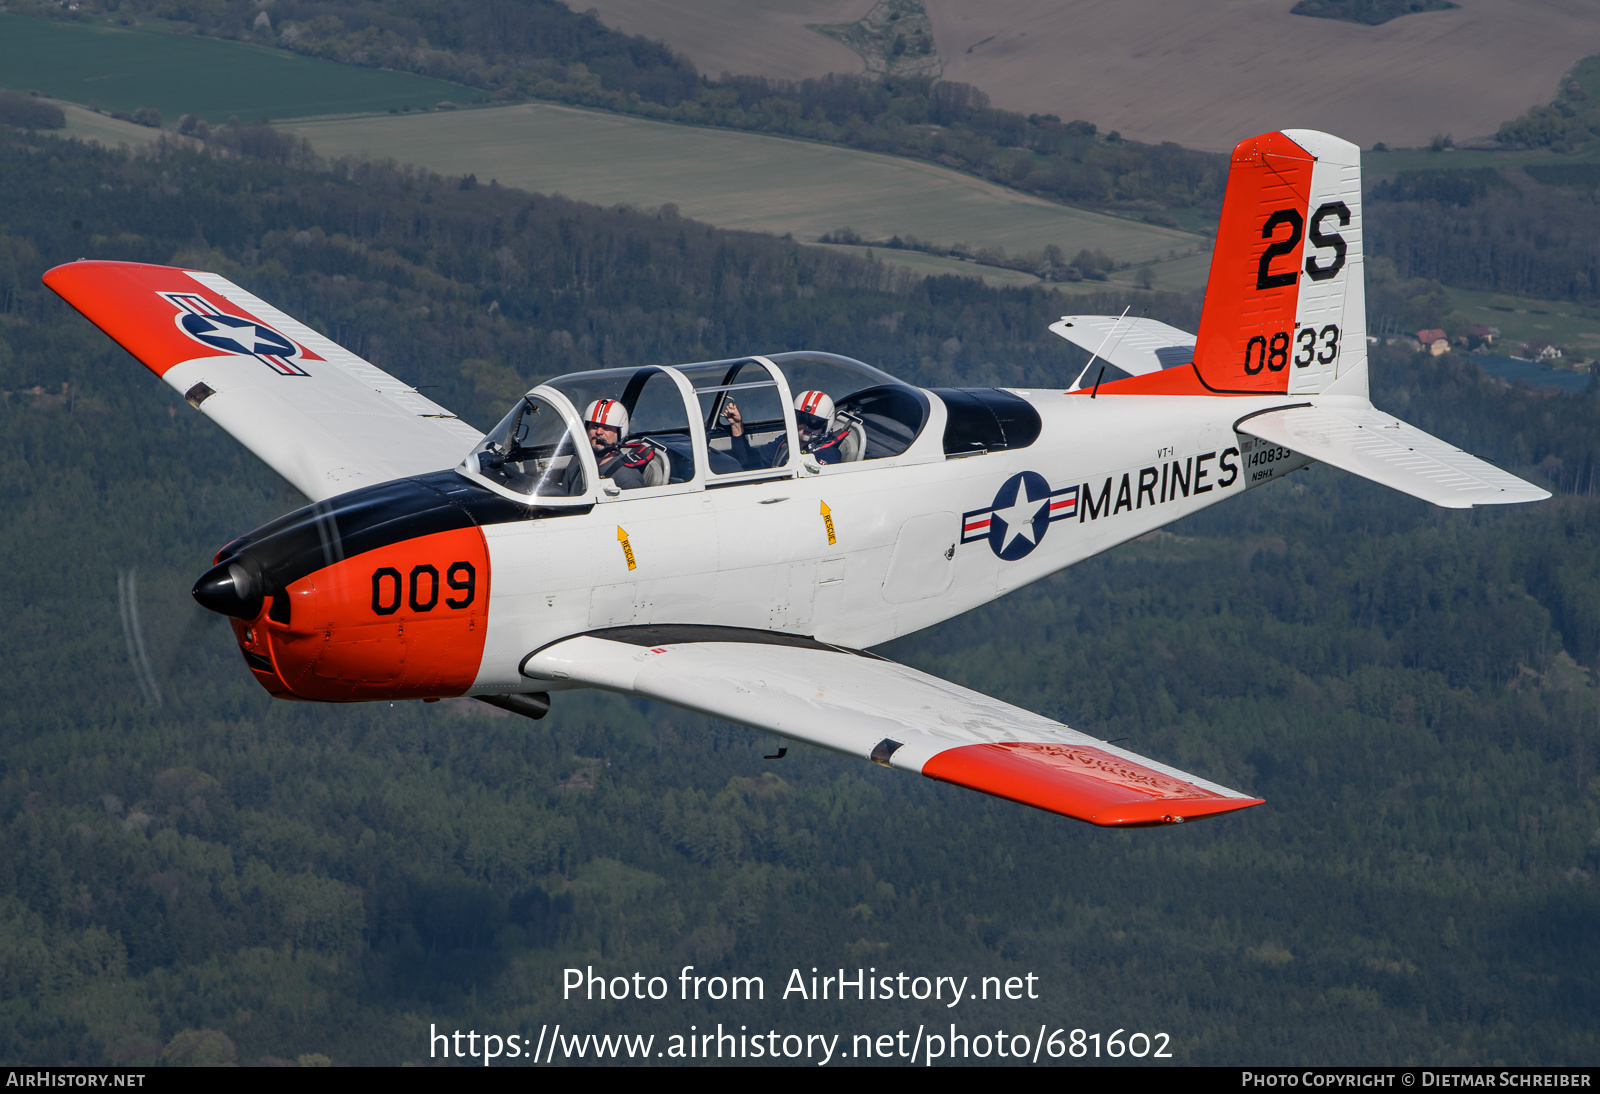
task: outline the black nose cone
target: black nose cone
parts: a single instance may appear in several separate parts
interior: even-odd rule
[[[259,615],[264,599],[264,581],[259,568],[247,556],[238,556],[218,564],[199,578],[191,593],[199,604],[211,611],[241,619],[254,619]]]

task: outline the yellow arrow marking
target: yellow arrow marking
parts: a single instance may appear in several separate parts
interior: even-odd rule
[[[617,538],[621,545],[627,564],[627,568],[631,571],[636,569],[636,560],[630,544],[628,535],[625,530],[618,526],[617,531]]]
[[[829,545],[836,545],[836,535],[830,509],[824,501],[821,505],[821,513],[826,529]]]

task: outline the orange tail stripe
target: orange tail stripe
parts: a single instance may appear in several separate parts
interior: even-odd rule
[[[1252,338],[1263,340],[1255,352],[1264,358],[1266,342],[1278,333],[1294,329],[1300,286],[1301,246],[1315,160],[1295,142],[1278,131],[1242,140],[1233,151],[1195,352],[1195,365],[1202,381],[1213,390],[1279,393],[1287,391],[1289,369],[1264,368],[1258,359],[1250,372],[1245,367]]]

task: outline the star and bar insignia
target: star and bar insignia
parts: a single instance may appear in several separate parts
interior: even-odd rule
[[[180,309],[175,318],[180,329],[191,338],[212,349],[243,356],[253,356],[283,376],[306,376],[310,374],[294,360],[309,356],[297,344],[269,326],[251,318],[244,318],[225,313],[201,295],[193,293],[160,293],[165,298]]]
[[[1015,561],[1028,555],[1043,538],[1052,522],[1077,516],[1078,484],[1052,491],[1047,480],[1036,472],[1024,471],[1010,477],[999,488],[990,506],[963,514],[961,544],[987,539],[991,549],[1002,561]]]

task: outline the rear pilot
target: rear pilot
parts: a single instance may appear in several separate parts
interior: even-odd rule
[[[807,390],[796,397],[794,403],[802,453],[810,455],[820,463],[833,464],[843,462],[842,442],[849,436],[849,428],[834,429],[835,404],[827,394],[818,390]],[[788,460],[788,442],[786,433],[757,448],[752,447],[744,431],[741,413],[736,403],[730,399],[726,404],[723,417],[728,422],[732,444],[731,454],[747,470],[780,466]]]

